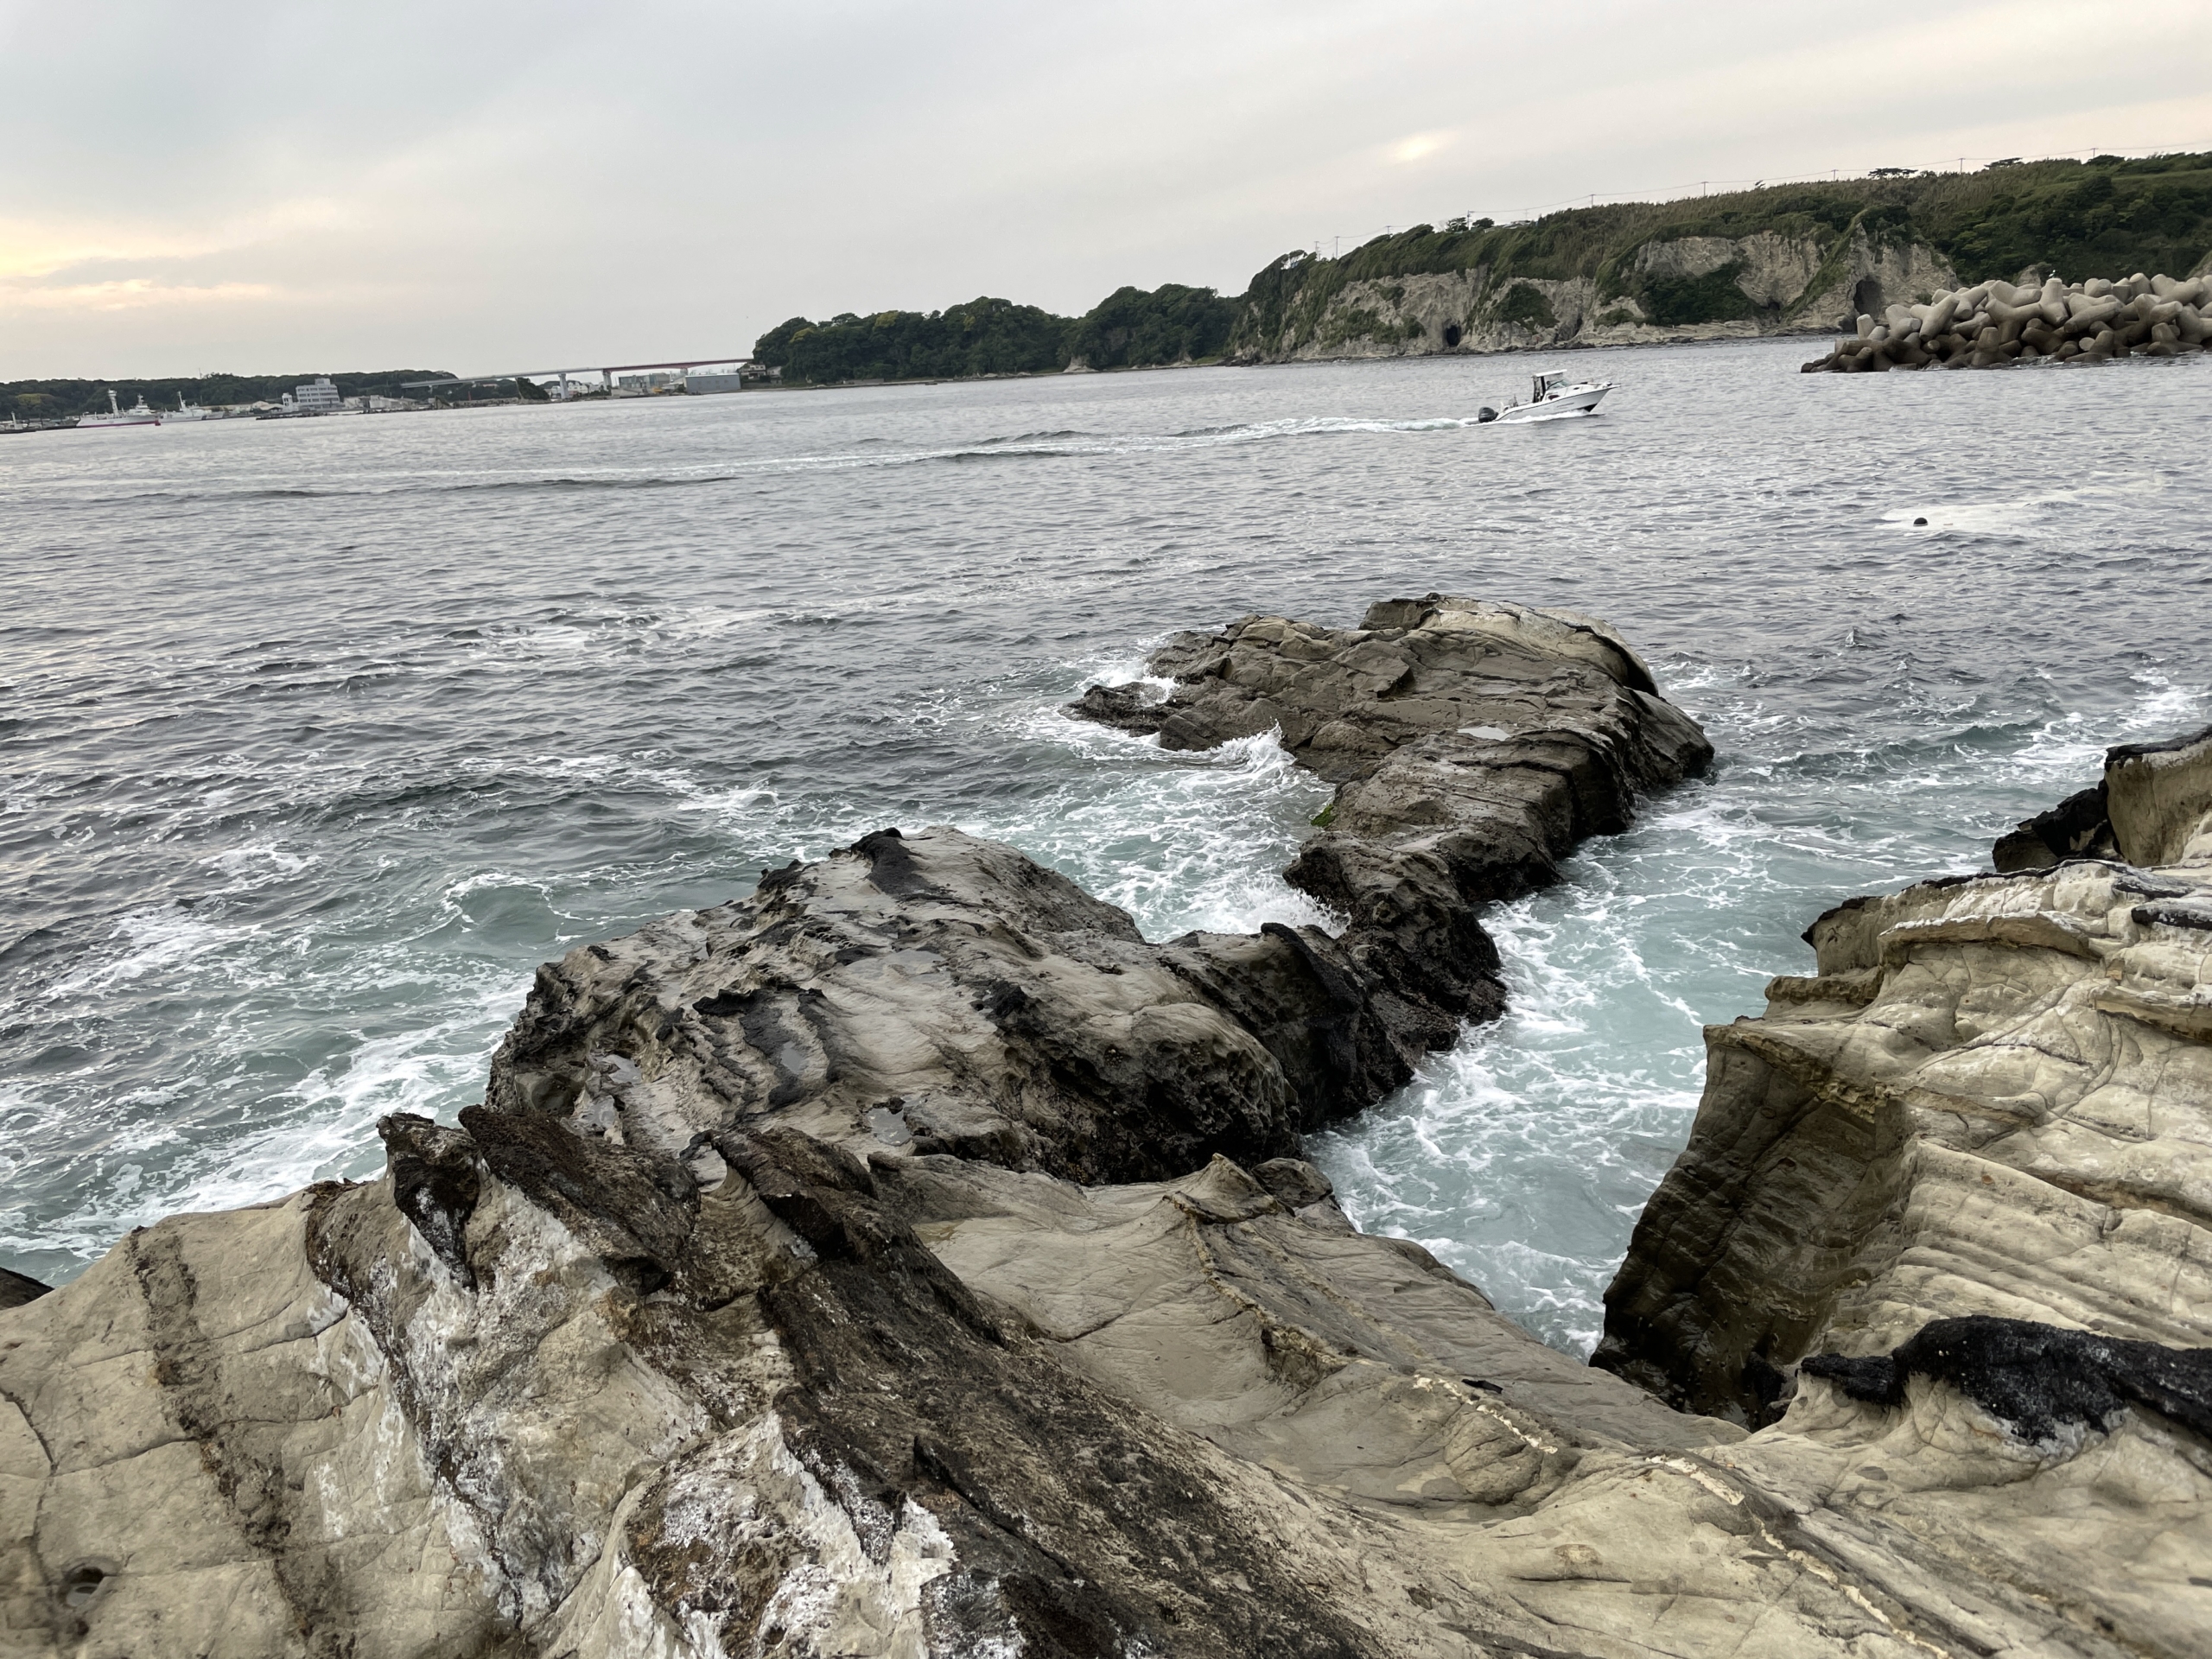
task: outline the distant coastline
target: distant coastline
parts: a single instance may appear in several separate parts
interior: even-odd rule
[[[1863,179],[1778,186],[1664,201],[1575,207],[1514,225],[1459,219],[1377,237],[1333,258],[1297,250],[1270,261],[1236,297],[1197,286],[1123,287],[1076,318],[988,296],[936,312],[894,310],[788,320],[758,338],[747,389],[891,385],[1140,369],[1474,354],[1847,333],[1857,318],[1980,282],[2202,274],[2212,268],[2212,150],[2151,156],[1993,164],[1969,173],[1882,171]],[[0,423],[60,424],[106,406],[107,393],[159,407],[270,405],[303,375],[0,382]],[[396,398],[445,372],[399,369],[332,376],[345,399]],[[523,380],[470,394],[474,402],[545,402],[543,387]]]
[[[1850,327],[1855,316],[1990,278],[2127,276],[2139,271],[2196,274],[2212,258],[2212,151],[2156,156],[1994,164],[1973,172],[1931,174],[1889,169],[1864,179],[1772,187],[1673,200],[1573,208],[1518,225],[1457,219],[1379,237],[1335,258],[1299,250],[1274,259],[1233,299],[1198,287],[1122,288],[1080,318],[986,296],[940,312],[889,311],[789,320],[760,338],[753,354],[788,385],[911,381],[1217,361],[1238,365],[1827,334]]]

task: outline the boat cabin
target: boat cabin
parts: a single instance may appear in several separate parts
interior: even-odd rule
[[[1532,402],[1542,403],[1566,387],[1569,380],[1569,375],[1563,372],[1535,374]]]

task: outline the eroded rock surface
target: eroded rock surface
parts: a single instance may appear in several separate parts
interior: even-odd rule
[[[1831,910],[1809,929],[1818,973],[1773,981],[1765,1016],[1707,1029],[1708,1083],[1689,1145],[1646,1209],[1614,1285],[1598,1363],[1686,1408],[1787,1428],[1856,1399],[1911,1418],[1933,1397],[1967,1401],[2077,1504],[2099,1479],[2081,1465],[2129,1469],[2111,1499],[2162,1517],[2133,1535],[2150,1553],[2119,1573],[2110,1596],[2040,1578],[2049,1596],[2154,1652],[2184,1651],[2212,1625],[2212,1575],[2179,1571],[2181,1554],[2211,1560],[2208,1390],[2212,1389],[2212,731],[2172,742],[2113,749],[2103,783],[1999,841],[1997,874],[1945,878]]]
[[[678,917],[547,964],[493,1065],[487,1105],[514,1114],[556,1113],[580,1133],[694,1163],[716,1155],[701,1137],[729,1125],[785,1122],[831,1142],[957,1156],[1093,1183],[1167,1178],[1201,1166],[1217,1152],[1252,1164],[1296,1152],[1299,1133],[1363,1108],[1402,1079],[1428,1033],[1426,1024],[1323,930],[1272,925],[1257,937],[1191,934],[1162,946],[1146,943],[1128,916],[1007,847],[943,830],[877,832],[818,862],[766,874],[753,896]]]
[[[1200,749],[1273,730],[1298,760],[1338,786],[1334,799],[1285,877],[1348,918],[1342,941],[1355,962],[1411,1007],[1426,1010],[1432,1046],[1449,1042],[1461,1019],[1493,1017],[1503,1004],[1496,950],[1476,918],[1477,907],[1555,880],[1559,860],[1586,836],[1625,830],[1638,793],[1664,788],[1705,770],[1713,751],[1693,721],[1661,696],[1639,657],[1605,624],[1575,613],[1433,594],[1373,606],[1357,629],[1333,630],[1276,617],[1245,618],[1215,635],[1179,634],[1148,664],[1173,686],[1163,698],[1142,684],[1091,688],[1070,711],[1181,749]]]
[[[1351,1229],[1295,1131],[1385,1070],[1396,992],[1318,930],[1145,943],[1126,918],[1010,850],[947,831],[884,835],[768,880],[741,904],[681,916],[550,965],[459,1127],[386,1119],[387,1173],[137,1231],[76,1282],[0,1313],[0,1654],[101,1656],[2178,1656],[2201,1651],[2212,1545],[2196,1112],[2207,843],[2192,808],[2204,745],[2144,751],[2107,780],[2113,834],[2176,861],[2160,872],[2086,863],[1912,891],[1816,925],[1823,974],[1764,1048],[1719,1044],[1668,1244],[1697,1273],[1673,1280],[1637,1361],[1662,1389],[1763,1418],[1773,1393],[1734,1355],[1764,1353],[1777,1379],[1808,1353],[1779,1421],[1746,1427],[1674,1408],[1530,1339],[1417,1246]],[[1737,1220],[1687,1185],[1760,1136]],[[1988,1075],[1937,1078],[1933,1058],[1988,1041]],[[1631,1264],[1654,1284],[1675,1266],[1641,1230]]]

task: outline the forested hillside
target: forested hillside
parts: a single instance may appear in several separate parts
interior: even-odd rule
[[[1726,327],[1754,332],[1829,328],[1858,305],[1866,282],[1892,302],[1929,283],[2014,276],[2031,266],[2074,277],[2188,273],[2212,250],[2212,153],[1999,165],[1967,174],[1908,174],[1566,211],[1509,226],[1481,220],[1416,226],[1326,260],[1293,251],[1254,277],[1237,321],[1231,351],[1244,359],[1526,345]]]
[[[757,360],[781,371],[784,383],[810,385],[1059,371],[1077,361],[1092,369],[1155,365],[1218,357],[1226,346],[1239,306],[1209,289],[1169,284],[1151,291],[1125,286],[1082,317],[1070,318],[988,296],[937,313],[888,311],[865,316],[848,313],[818,322],[795,317],[760,338],[753,349]]]
[[[944,310],[793,319],[760,338],[754,352],[791,385],[1129,367],[1180,362],[1389,354],[1828,329],[1866,306],[1912,299],[1924,288],[2019,274],[2031,266],[2075,278],[2191,271],[2212,250],[2212,153],[1996,165],[1973,173],[1904,174],[1567,211],[1516,225],[1457,221],[1381,237],[1333,260],[1294,251],[1271,263],[1233,300],[1201,287],[1122,288],[1079,319],[989,297]]]

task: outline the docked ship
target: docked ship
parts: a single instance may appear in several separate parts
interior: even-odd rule
[[[158,423],[164,424],[203,421],[216,417],[213,410],[201,406],[191,405],[181,390],[178,394],[178,408],[174,410],[165,410],[158,412]],[[143,407],[143,400],[142,397],[139,406]]]
[[[142,394],[131,410],[121,410],[116,394],[111,388],[107,393],[111,407],[108,412],[92,411],[79,416],[76,423],[78,429],[158,425],[163,417],[147,405]]]

